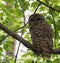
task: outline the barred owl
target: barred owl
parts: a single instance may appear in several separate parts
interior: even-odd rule
[[[34,52],[38,55],[40,55],[40,50],[41,52],[42,57],[45,57],[50,58],[52,49],[53,49],[53,42],[52,37],[53,39],[52,34],[52,29],[50,25],[48,25],[44,18],[41,14],[36,14],[38,13],[34,14],[33,14],[30,16],[28,22],[29,20],[29,27],[31,35],[32,43],[36,51]]]

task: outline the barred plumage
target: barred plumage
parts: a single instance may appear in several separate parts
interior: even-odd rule
[[[30,16],[28,21],[29,21],[30,30],[32,42],[34,47],[35,47],[36,52],[34,52],[38,55],[39,55],[41,50],[43,52],[41,53],[43,58],[44,57],[50,58],[51,54],[50,56],[51,51],[53,48],[53,42],[52,37],[53,39],[52,34],[52,27],[51,29],[50,25],[48,25],[44,18],[41,14],[34,14]]]

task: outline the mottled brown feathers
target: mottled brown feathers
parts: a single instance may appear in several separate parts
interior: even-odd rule
[[[30,16],[28,22],[29,20],[29,24],[30,28],[28,29],[30,29],[31,37],[33,45],[35,48],[36,52],[34,52],[38,55],[40,55],[40,51],[42,51],[42,55],[41,53],[42,57],[45,57],[50,58],[51,55],[50,55],[52,48],[53,50],[53,45],[52,34],[52,30],[50,26],[51,25],[48,25],[44,18],[41,14],[34,14]]]

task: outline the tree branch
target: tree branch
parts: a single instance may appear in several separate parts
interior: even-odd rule
[[[60,12],[60,10],[58,10],[45,3],[41,2],[43,1],[37,0],[38,2],[50,8],[55,11]]]
[[[13,31],[14,32],[18,31],[18,30],[23,28],[29,23],[27,22],[24,26],[20,27]],[[9,35],[5,36],[2,40],[1,38],[0,43],[6,39]]]
[[[34,14],[35,14],[37,10],[41,4],[42,3],[39,3],[34,12]]]
[[[15,33],[2,24],[0,22],[0,29],[1,29],[10,35],[14,38],[23,43],[23,45],[24,45],[28,48],[34,52],[37,51],[33,48],[35,47],[29,43],[30,42],[26,40]],[[53,49],[53,51],[51,51],[51,54],[60,54],[60,49]],[[41,54],[41,51],[40,52]]]
[[[50,54],[60,54],[60,49],[53,49],[52,53]]]
[[[1,29],[10,35],[14,38],[23,43],[23,45],[30,49],[34,51],[34,49],[32,45],[26,40],[15,33],[2,24],[0,22],[0,29]]]

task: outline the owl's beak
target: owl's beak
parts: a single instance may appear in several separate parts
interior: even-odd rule
[[[38,24],[36,20],[35,20],[34,24],[37,25]]]

